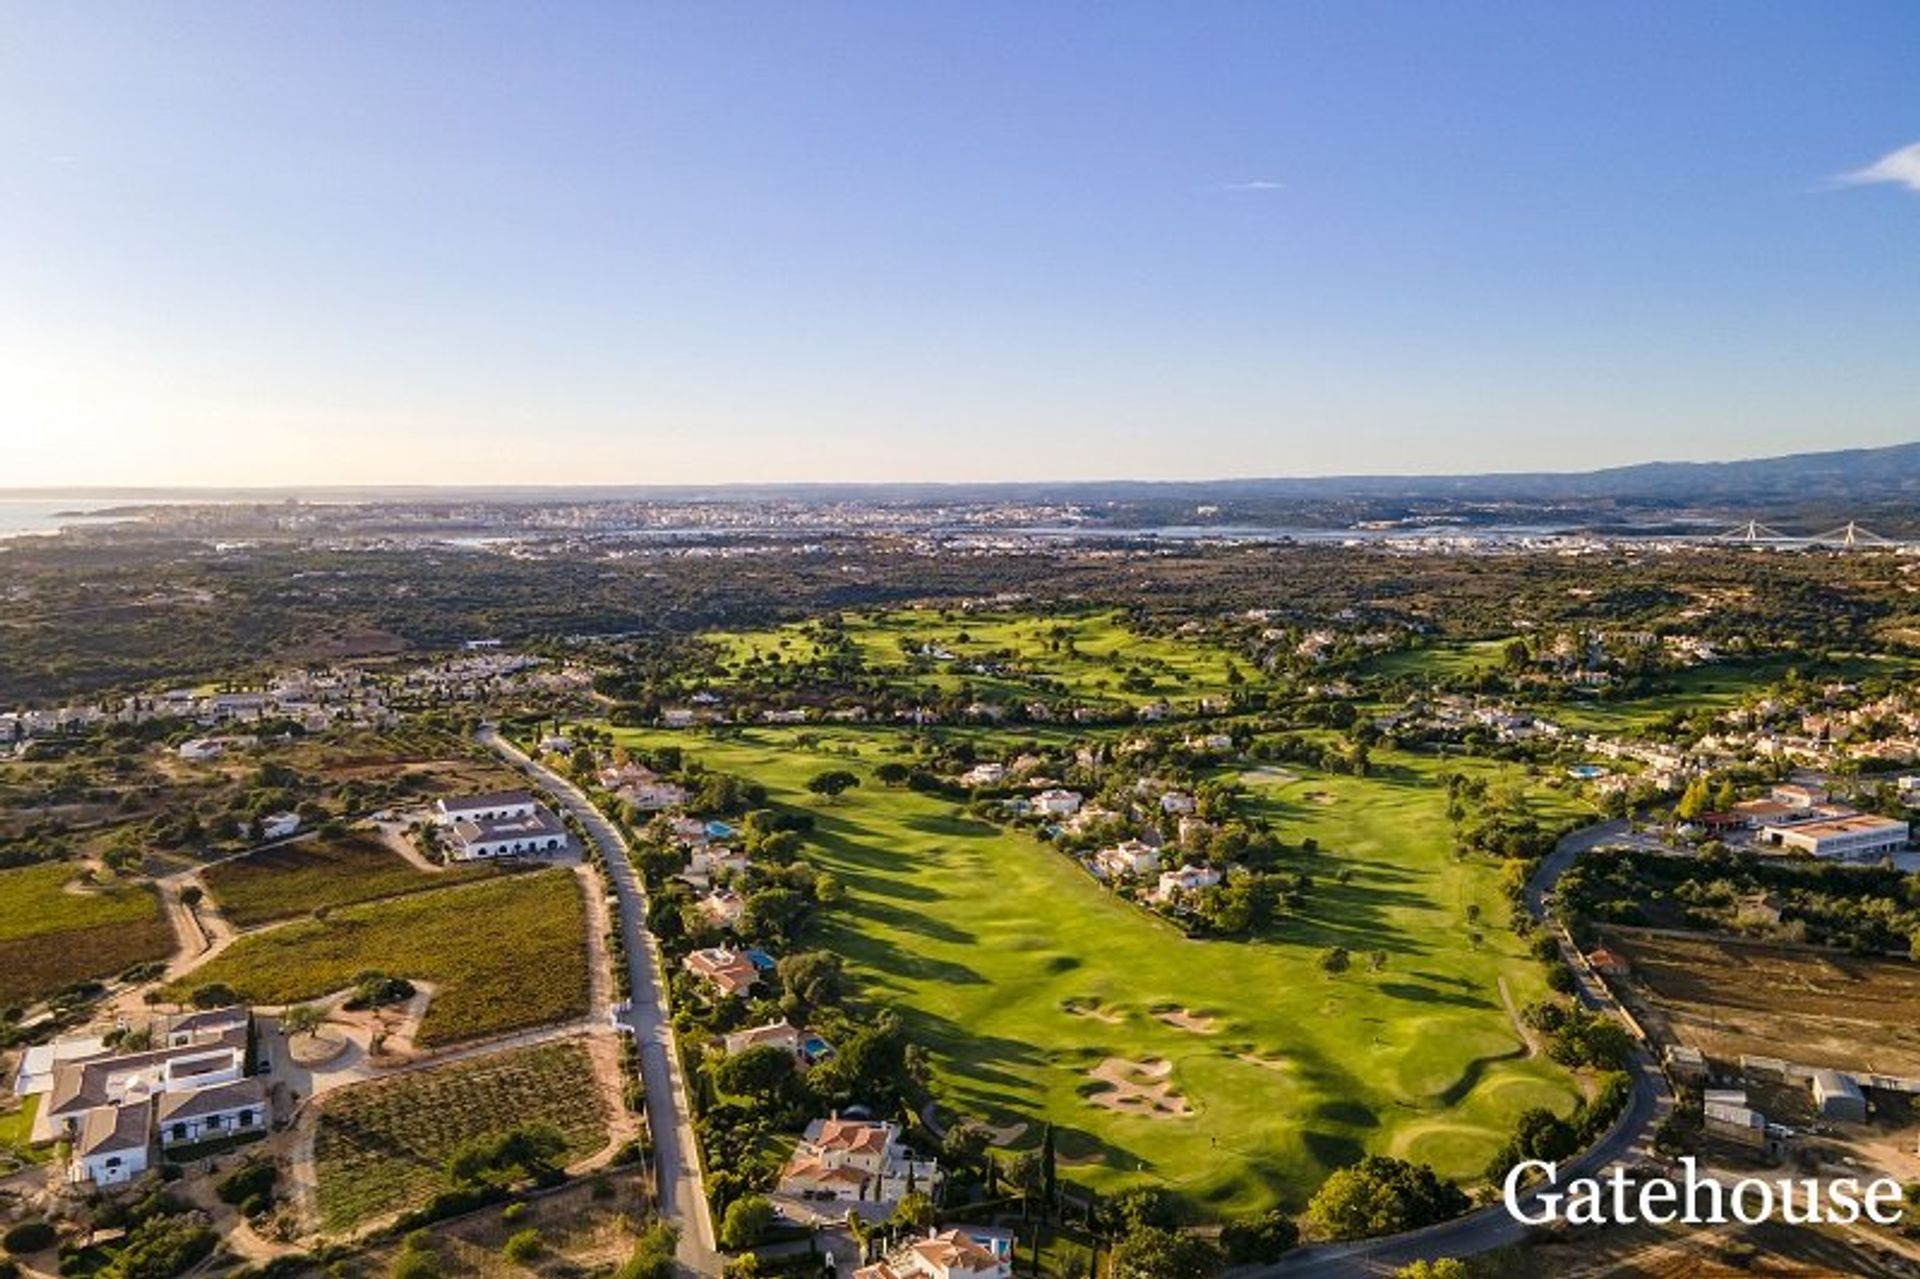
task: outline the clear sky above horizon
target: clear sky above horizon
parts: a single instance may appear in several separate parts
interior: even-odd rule
[[[1749,456],[1920,439],[1920,4],[1213,3],[31,4],[0,3],[0,484],[570,483],[1107,478],[1573,469],[1651,459]]]

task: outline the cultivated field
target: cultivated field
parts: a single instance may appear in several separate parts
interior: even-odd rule
[[[228,921],[242,928],[325,909],[452,885],[493,874],[491,866],[457,867],[438,874],[427,874],[409,863],[372,834],[356,833],[336,838],[321,836],[286,844],[207,868],[202,877]]]
[[[1281,1201],[1297,1206],[1331,1169],[1373,1150],[1430,1162],[1447,1175],[1476,1177],[1523,1107],[1570,1109],[1576,1094],[1563,1070],[1527,1056],[1500,999],[1501,976],[1521,1002],[1544,993],[1540,970],[1497,923],[1505,914],[1494,868],[1453,859],[1442,791],[1426,762],[1381,752],[1381,776],[1364,780],[1295,769],[1267,797],[1290,841],[1313,833],[1322,843],[1307,911],[1262,942],[1196,941],[1104,891],[1065,857],[1023,833],[1005,833],[938,798],[867,784],[826,806],[804,792],[805,779],[823,766],[869,768],[894,757],[892,732],[808,729],[821,753],[798,746],[794,733],[758,729],[726,737],[617,730],[619,740],[642,746],[679,745],[708,765],[762,781],[776,802],[810,810],[818,820],[808,856],[846,885],[847,899],[828,913],[820,943],[844,956],[865,988],[907,1018],[915,1040],[931,1049],[943,1109],[1003,1126],[1027,1125],[1021,1144],[1034,1144],[1042,1120],[1054,1122],[1061,1161],[1102,1190],[1150,1180],[1230,1213]],[[1315,959],[1329,945],[1388,952],[1385,972],[1324,976]],[[1489,922],[1481,945],[1471,942],[1466,909],[1477,904]],[[975,734],[982,750],[1003,750],[1010,740]]]
[[[588,984],[585,909],[577,879],[566,869],[544,869],[341,908],[246,937],[167,991],[169,998],[185,999],[195,986],[226,983],[250,1003],[281,1005],[310,999],[349,987],[361,971],[374,970],[431,983],[438,989],[416,1040],[425,1047],[570,1020],[588,1012]]]
[[[1856,958],[1845,954],[1709,937],[1685,938],[1626,930],[1608,930],[1605,943],[1630,960],[1633,985],[1655,1020],[1664,1021],[1673,1036],[1718,1059],[1731,1061],[1746,1053],[1850,1070],[1920,1076],[1920,966],[1906,961]]]
[[[112,976],[137,964],[166,958],[175,948],[175,939],[153,890],[143,885],[116,884],[95,888],[79,883],[79,867],[64,862],[0,871],[0,1007],[44,997],[75,981]]]
[[[867,669],[922,688],[949,690],[964,682],[984,695],[1061,691],[1077,697],[1139,704],[1155,700],[1225,696],[1233,687],[1228,673],[1235,661],[1225,652],[1196,644],[1137,634],[1114,612],[1044,616],[955,613],[948,618],[929,610],[904,610],[875,615],[848,614],[846,632]],[[761,631],[708,635],[736,671],[777,657],[781,663],[806,665],[819,659],[822,649],[809,625],[796,625]],[[955,670],[984,662],[1006,669],[996,676]],[[909,654],[930,647],[952,656],[910,659]]]
[[[315,1149],[318,1206],[322,1229],[341,1231],[380,1216],[416,1206],[448,1186],[447,1163],[464,1143],[523,1125],[550,1125],[568,1140],[567,1162],[590,1155],[606,1144],[608,1117],[586,1048],[577,1042],[560,1042],[486,1056],[475,1061],[421,1071],[347,1089],[328,1098],[320,1113]]]

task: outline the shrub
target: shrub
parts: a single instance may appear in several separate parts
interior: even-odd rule
[[[24,1255],[42,1251],[54,1244],[58,1235],[51,1225],[44,1221],[34,1220],[18,1224],[7,1231],[0,1240],[9,1254]]]
[[[265,1159],[256,1159],[248,1161],[216,1183],[216,1194],[222,1202],[232,1205],[240,1205],[258,1197],[270,1197],[278,1179],[278,1169],[274,1163]]]
[[[726,1210],[718,1235],[718,1241],[725,1250],[737,1252],[752,1248],[760,1243],[774,1216],[772,1205],[763,1195],[749,1195],[734,1201]]]
[[[528,1228],[515,1233],[508,1238],[503,1246],[502,1255],[509,1262],[523,1265],[538,1259],[546,1250],[545,1242],[537,1229]]]
[[[403,1251],[396,1257],[391,1271],[392,1279],[439,1279],[440,1267],[438,1256],[429,1251],[408,1249]]]

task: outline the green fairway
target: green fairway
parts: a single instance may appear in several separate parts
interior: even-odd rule
[[[1542,993],[1541,975],[1507,931],[1494,867],[1454,861],[1435,764],[1382,751],[1379,776],[1367,779],[1268,769],[1248,782],[1292,842],[1313,834],[1325,850],[1308,863],[1318,882],[1305,912],[1265,942],[1197,941],[1102,890],[1070,860],[1023,833],[1004,833],[937,798],[866,784],[830,805],[806,795],[805,778],[859,750],[859,772],[892,755],[887,731],[814,731],[820,753],[797,746],[795,733],[762,729],[724,738],[616,729],[618,740],[646,748],[675,743],[706,763],[765,783],[773,800],[815,813],[809,856],[845,884],[848,896],[828,914],[820,943],[844,956],[868,993],[900,1011],[933,1058],[944,1109],[1004,1126],[1056,1123],[1058,1152],[1072,1176],[1108,1189],[1145,1180],[1167,1186],[1220,1213],[1302,1202],[1332,1168],[1374,1150],[1433,1162],[1445,1175],[1476,1177],[1524,1106],[1572,1107],[1576,1092],[1560,1068],[1526,1058],[1497,988],[1502,975],[1519,1002]],[[1355,970],[1329,979],[1314,962],[1327,945],[1353,949]],[[1470,941],[1467,907],[1484,911],[1484,941]],[[1133,1094],[1139,1113],[1120,1113],[1100,1101]],[[1366,972],[1365,954],[1385,950],[1385,971]]]
[[[1114,611],[1036,616],[903,610],[878,615],[848,614],[844,633],[866,669],[919,689],[949,691],[964,682],[981,694],[1025,695],[1058,690],[1075,697],[1141,704],[1158,699],[1191,699],[1230,693],[1233,661],[1226,653],[1205,646],[1135,633]],[[723,662],[735,673],[767,670],[770,663],[803,667],[823,660],[823,630],[810,622],[761,631],[711,634],[706,638],[720,648]],[[983,663],[1004,669],[984,676],[971,668]]]
[[[246,1002],[280,1006],[346,989],[365,970],[377,970],[438,987],[417,1039],[423,1044],[442,1044],[570,1020],[587,1013],[588,995],[585,908],[576,877],[565,869],[546,869],[341,908],[247,936],[165,992],[171,999],[186,999],[196,987],[214,983],[230,985]]]

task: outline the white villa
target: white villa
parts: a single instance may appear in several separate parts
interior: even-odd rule
[[[979,763],[960,777],[961,784],[972,787],[996,785],[1004,779],[1007,771],[1004,765],[995,762]]]
[[[568,847],[567,831],[559,819],[527,791],[504,791],[440,800],[436,806],[436,820],[451,832],[450,860],[469,861],[560,852]]]
[[[933,1195],[941,1176],[937,1161],[916,1159],[899,1139],[899,1129],[891,1122],[845,1120],[835,1117],[812,1122],[780,1175],[779,1192],[799,1198],[828,1198],[849,1202],[890,1203],[904,1196],[911,1181],[915,1189]]]
[[[1177,870],[1163,873],[1159,876],[1154,895],[1156,899],[1163,901],[1170,900],[1178,894],[1189,893],[1218,885],[1223,877],[1215,868],[1185,864]]]
[[[1108,880],[1127,877],[1142,877],[1158,873],[1161,857],[1160,850],[1138,839],[1130,839],[1120,844],[1099,850],[1091,860],[1090,869],[1097,878]]]
[[[732,929],[737,923],[745,909],[745,902],[739,895],[728,889],[719,889],[709,893],[694,904],[702,917],[717,928]]]
[[[929,1231],[927,1237],[909,1242],[883,1261],[855,1270],[853,1279],[1012,1279],[1012,1237],[1006,1232],[976,1227],[964,1227],[941,1232]]]
[[[1053,788],[1041,792],[1033,797],[1032,804],[1036,810],[1050,816],[1065,818],[1074,816],[1081,808],[1083,797],[1077,792],[1060,788]]]
[[[66,1175],[71,1182],[110,1185],[126,1183],[148,1170],[153,1142],[165,1149],[216,1139],[264,1134],[271,1120],[270,1100],[264,1082],[246,1073],[252,1015],[246,1008],[236,1007],[193,1013],[155,1023],[152,1034],[161,1047],[113,1056],[97,1038],[77,1038],[45,1046],[49,1051],[24,1063],[14,1089],[22,1096],[44,1096],[30,1139],[36,1142],[71,1141],[72,1154]]]
[[[759,981],[759,970],[746,955],[725,947],[715,947],[692,952],[682,960],[683,968],[711,986],[720,994],[730,997],[746,996]]]
[[[261,819],[259,825],[259,838],[264,841],[286,839],[299,831],[302,820],[296,812],[282,812],[269,815]]]

